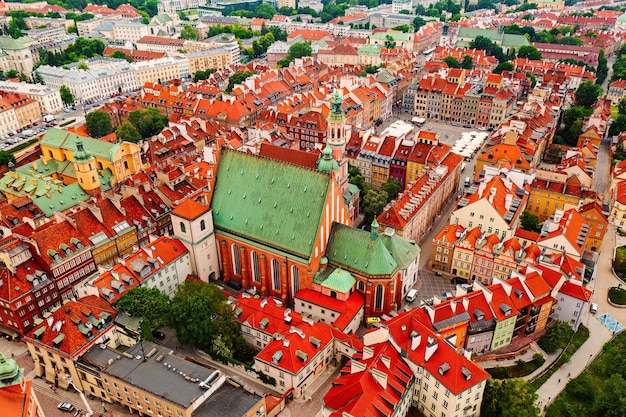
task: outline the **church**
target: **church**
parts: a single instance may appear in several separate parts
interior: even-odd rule
[[[376,223],[371,234],[353,227],[349,207],[344,196],[350,196],[345,148],[350,131],[344,120],[341,98],[335,93],[329,118],[327,144],[314,169],[278,160],[225,149],[220,157],[211,207],[220,262],[220,273],[225,282],[236,280],[244,289],[255,288],[262,297],[271,296],[290,306],[300,289],[311,289],[314,283],[328,275],[328,269],[342,269],[351,282],[349,292],[359,291],[365,297],[366,315],[383,315],[397,308],[402,298],[402,280],[408,275],[416,274],[420,248],[415,243],[397,236],[378,235]],[[321,259],[326,273],[320,278],[319,272]]]

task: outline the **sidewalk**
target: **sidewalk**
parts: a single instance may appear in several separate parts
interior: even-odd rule
[[[596,356],[602,351],[604,344],[608,342],[613,337],[613,333],[594,316],[591,316],[588,321],[589,337],[581,347],[574,353],[569,362],[565,364],[554,372],[551,376],[537,391],[538,398],[537,405],[543,410],[545,406],[553,402],[556,397],[562,392],[570,379],[575,378],[582,373]]]

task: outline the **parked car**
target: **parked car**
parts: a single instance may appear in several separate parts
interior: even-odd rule
[[[443,298],[446,300],[450,298],[452,298],[452,293],[450,292],[444,292],[443,294]]]
[[[62,411],[71,412],[73,411],[75,407],[70,403],[66,402],[61,402],[63,403],[59,403],[57,408]]]
[[[157,330],[153,330],[152,332],[152,336],[157,339],[162,340],[165,338],[165,334],[162,332]]]
[[[405,299],[410,303],[412,303],[417,298],[418,294],[418,290],[416,289],[412,289],[406,294]]]
[[[596,314],[597,313],[598,305],[595,303],[591,303],[590,307],[590,311],[592,314]]]
[[[455,277],[451,279],[451,284],[457,284],[461,285],[462,284],[468,284],[468,280],[464,278],[456,277]]]

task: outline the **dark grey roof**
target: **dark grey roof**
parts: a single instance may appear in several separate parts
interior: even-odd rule
[[[455,315],[439,322],[433,323],[433,327],[434,327],[436,331],[440,331],[443,328],[451,326],[461,322],[470,320],[470,316],[466,311]]]
[[[91,363],[99,367],[103,373],[117,378],[180,406],[184,408],[190,407],[192,403],[206,393],[198,384],[210,376],[213,371],[170,354],[171,349],[143,341],[143,351],[147,354],[156,348],[156,352],[144,361],[141,344],[134,345],[123,354],[108,348],[102,349],[97,345],[83,356],[83,360]]]
[[[221,387],[202,404],[193,414],[197,417],[240,417],[245,415],[261,400],[260,396],[248,392],[234,387],[228,383],[224,383]]]

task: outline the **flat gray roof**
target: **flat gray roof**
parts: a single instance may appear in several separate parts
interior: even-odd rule
[[[226,382],[197,409],[195,410],[194,415],[197,417],[240,417],[246,415],[249,410],[261,400],[260,396],[248,392],[240,388],[235,387]]]
[[[143,350],[147,355],[153,348],[157,351],[144,361],[141,344],[137,344],[128,349],[126,353],[132,355],[133,359],[109,348],[103,349],[98,346],[94,347],[84,355],[83,359],[99,367],[104,373],[117,378],[155,395],[179,405],[184,408],[188,408],[195,400],[207,392],[198,385],[211,374],[212,370],[193,363],[172,355],[171,349],[144,341]],[[163,354],[162,361],[155,360]],[[189,377],[191,381],[185,378]],[[195,378],[196,382],[192,382]]]

